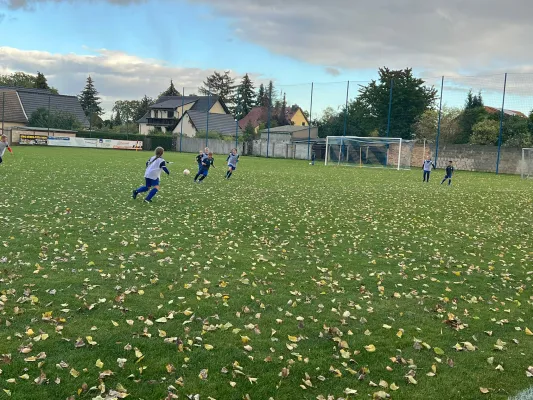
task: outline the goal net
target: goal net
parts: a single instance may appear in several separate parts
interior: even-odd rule
[[[376,167],[400,169],[410,169],[415,141],[398,138],[368,137],[344,136],[328,136],[326,139],[326,144],[325,165],[347,165],[363,167]]]
[[[522,159],[520,165],[520,169],[521,177],[524,178],[533,178],[533,148],[523,148],[522,151]]]

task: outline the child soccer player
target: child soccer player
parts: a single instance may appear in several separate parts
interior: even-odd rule
[[[431,161],[431,157],[429,155],[423,163],[423,182],[427,182],[429,183],[431,169],[432,167],[435,168],[435,164]]]
[[[450,160],[446,168],[446,174],[444,178],[441,183],[441,186],[447,179],[448,181],[448,185],[451,185],[452,180],[452,176],[454,172],[453,162],[451,161]]]
[[[236,170],[236,167],[239,160],[239,156],[237,153],[237,149],[233,148],[226,160],[228,163],[228,169],[226,175],[226,179],[229,179],[234,171]]]
[[[139,193],[147,192],[151,188],[149,193],[144,200],[146,202],[151,202],[153,197],[156,195],[159,190],[160,186],[159,186],[161,171],[162,169],[168,176],[170,171],[167,169],[165,160],[162,157],[165,150],[161,147],[157,147],[155,150],[155,155],[150,158],[146,163],[145,180],[145,185],[133,190],[132,198],[135,199]]]
[[[11,149],[7,140],[7,136],[6,135],[2,135],[0,138],[0,165],[3,161],[3,157],[6,149],[11,152]]]
[[[198,165],[198,172],[201,170],[202,166],[202,160],[205,158],[207,158],[209,152],[209,148],[207,147],[205,147],[203,151],[201,149],[196,157],[196,161]]]
[[[202,166],[200,170],[196,176],[195,175],[194,182],[196,183],[200,183],[207,177],[209,168],[212,166],[215,168],[214,163],[213,153],[209,151],[207,158],[202,159]]]

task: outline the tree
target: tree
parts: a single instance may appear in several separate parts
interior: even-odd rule
[[[502,144],[508,147],[529,147],[531,144],[531,134],[529,130],[529,119],[515,115],[511,116],[505,115],[502,126]]]
[[[431,110],[426,110],[423,114],[419,116],[413,126],[414,136],[417,139],[424,139],[432,141],[436,140],[436,136],[438,128],[438,110],[429,109]]]
[[[92,126],[93,115],[99,116],[104,112],[100,106],[101,101],[97,91],[94,85],[93,79],[89,76],[87,79],[86,85],[84,89],[80,94],[78,98],[86,116],[90,118],[91,126]]]
[[[28,124],[33,127],[39,127],[55,129],[74,130],[81,129],[81,125],[77,118],[73,115],[69,113],[54,111],[49,112],[47,108],[40,108],[33,112],[30,117]]]
[[[485,110],[481,92],[477,95],[473,95],[472,90],[470,90],[465,101],[465,105],[464,110],[459,119],[459,124],[461,129],[460,133],[456,139],[456,143],[462,144],[470,142],[471,137],[474,133],[473,129],[474,125],[487,117],[487,111]]]
[[[268,95],[265,89],[264,84],[261,83],[257,94],[256,105],[259,106],[268,107],[269,99],[268,100]]]
[[[117,100],[114,104],[112,111],[116,113],[119,112],[122,123],[125,124],[131,123],[137,120],[135,118],[137,114],[138,110],[140,106],[140,101],[136,100]]]
[[[240,120],[249,113],[254,106],[255,102],[254,96],[255,96],[254,90],[255,90],[253,83],[246,73],[237,89],[235,98],[236,106],[236,118]],[[263,89],[264,92],[264,86]]]
[[[470,142],[473,144],[490,145],[494,145],[497,143],[499,134],[499,125],[498,121],[493,120],[489,119],[483,119],[475,124],[472,129],[473,132],[470,138]]]
[[[411,67],[403,70],[391,70],[385,67],[379,69],[379,81],[374,80],[367,85],[360,87],[358,98],[349,105],[350,120],[353,124],[352,128],[360,135],[369,136],[376,128],[381,136],[385,136],[387,132],[391,82],[394,81],[393,85],[392,109],[391,122],[389,136],[409,139],[413,137],[412,130],[413,125],[422,114],[433,106],[437,96],[437,90],[424,85],[424,81],[413,76]]]
[[[113,125],[116,126],[121,126],[123,123],[120,112],[121,111],[117,109],[115,112],[115,115],[113,119]]]
[[[167,89],[160,94],[159,97],[176,96],[181,96],[180,92],[176,89],[174,85],[172,80],[171,79],[170,85]]]
[[[141,100],[138,105],[138,107],[135,112],[134,121],[138,121],[140,119],[150,110],[150,106],[154,105],[154,100],[151,98],[144,95],[144,96]]]
[[[54,94],[58,94],[57,89],[48,86],[46,82],[46,78],[39,71],[37,76],[36,76],[22,72],[13,72],[15,73],[4,75],[0,75],[0,86],[9,86],[27,88],[35,88],[48,89]],[[46,87],[42,87],[43,77]]]
[[[234,80],[229,74],[230,71],[226,71],[222,74],[216,71],[212,75],[208,76],[206,80],[203,83],[203,87],[199,88],[200,94],[205,95],[217,95],[230,109],[233,108],[234,100],[234,93],[235,89]]]
[[[35,78],[34,86],[35,88],[44,89],[50,89],[48,85],[46,77],[40,72],[38,72],[36,77]]]
[[[276,107],[277,115],[276,114],[278,125],[281,126],[288,125],[289,123],[287,119],[286,94],[283,94],[283,99],[280,103],[279,109],[278,107]]]
[[[276,91],[272,80],[269,82],[266,94],[267,99],[269,99],[267,105],[268,106],[269,104],[272,108],[279,100],[276,94]]]

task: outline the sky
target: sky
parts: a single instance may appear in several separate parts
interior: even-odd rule
[[[449,0],[445,1],[425,0],[327,0],[131,0],[0,0],[0,74],[21,71],[29,73],[43,72],[60,93],[76,95],[83,89],[87,76],[91,75],[102,98],[102,103],[108,114],[115,100],[139,99],[145,94],[154,98],[168,86],[171,79],[180,90],[185,86],[185,93],[194,93],[211,72],[228,70],[239,80],[247,72],[257,85],[273,80],[279,93],[286,93],[288,103],[296,103],[318,116],[328,105],[337,108],[356,95],[359,86],[377,77],[378,67],[402,68],[411,67],[415,73],[440,90],[441,76],[446,76],[442,94],[444,105],[457,106],[462,104],[468,90],[482,91],[486,105],[501,107],[503,99],[504,73],[508,71],[505,108],[529,112],[533,107],[533,59],[529,53],[528,39],[533,33],[533,26],[530,22],[533,2],[525,0]],[[311,107],[311,81],[314,87]]]

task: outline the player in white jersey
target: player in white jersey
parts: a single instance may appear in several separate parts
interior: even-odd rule
[[[229,179],[233,173],[236,169],[237,164],[239,160],[239,156],[236,148],[233,148],[228,157],[227,156],[228,168],[226,175],[226,179]]]
[[[167,169],[165,160],[162,157],[165,150],[161,147],[157,147],[155,150],[155,155],[150,158],[146,163],[145,180],[145,185],[138,188],[134,190],[132,196],[134,200],[139,193],[147,192],[150,188],[151,189],[149,193],[146,197],[144,201],[147,202],[151,202],[153,197],[156,195],[159,190],[160,177],[162,169],[169,176],[169,170]]]
[[[0,139],[0,165],[3,161],[3,157],[6,149],[11,152],[11,149],[7,140],[7,136],[6,135],[2,135]]]

